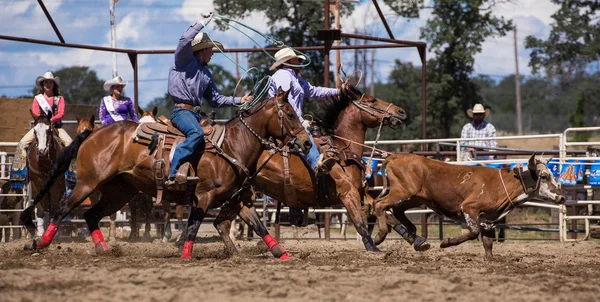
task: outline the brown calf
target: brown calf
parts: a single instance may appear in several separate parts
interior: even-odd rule
[[[376,244],[382,243],[388,232],[387,223],[393,224],[396,231],[418,251],[428,250],[429,245],[424,238],[416,236],[416,228],[404,214],[404,210],[424,204],[439,214],[460,222],[466,222],[469,232],[460,236],[442,240],[440,247],[444,248],[456,245],[466,241],[475,239],[482,234],[486,260],[492,260],[492,249],[495,227],[498,220],[506,215],[516,206],[528,200],[534,199],[564,203],[565,199],[551,172],[544,163],[538,160],[532,154],[527,166],[511,169],[499,169],[477,166],[463,166],[450,164],[415,155],[396,154],[387,158],[383,164],[383,168],[387,173],[387,179],[384,177],[384,190],[374,202],[374,209],[379,225],[379,233],[375,240]],[[399,224],[393,218],[388,221],[384,212],[390,208]]]

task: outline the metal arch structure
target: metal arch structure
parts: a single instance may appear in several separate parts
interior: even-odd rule
[[[318,46],[314,46],[294,47],[300,51],[313,50],[325,51],[324,60],[324,85],[329,87],[329,50],[337,50],[391,48],[397,48],[416,47],[419,53],[422,64],[421,109],[422,122],[421,127],[421,138],[426,139],[426,115],[427,111],[426,92],[426,51],[427,45],[423,42],[400,40],[395,39],[393,34],[376,0],[372,0],[383,25],[388,33],[389,38],[385,38],[363,35],[343,33],[338,31],[339,36],[341,37],[379,42],[385,42],[385,44],[345,45],[336,46],[332,44],[331,36],[324,38],[324,45]],[[0,40],[5,40],[63,47],[121,53],[127,53],[134,72],[134,105],[138,106],[138,55],[143,54],[172,54],[175,50],[142,50],[106,47],[82,44],[66,43],[51,15],[46,8],[42,0],[37,0],[40,6],[56,34],[60,42],[51,41],[4,35],[0,35]],[[239,53],[262,52],[263,50],[276,52],[279,48],[274,47],[260,49],[256,48],[237,48],[227,49],[223,52],[234,53]],[[330,24],[330,0],[324,0],[324,28],[323,32],[331,31]]]

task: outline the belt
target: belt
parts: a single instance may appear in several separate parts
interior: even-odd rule
[[[193,106],[188,104],[182,103],[177,103],[176,102],[175,107],[185,109],[190,110],[197,113],[202,113],[201,106]]]

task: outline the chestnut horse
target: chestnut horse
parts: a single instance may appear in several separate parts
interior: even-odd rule
[[[193,193],[193,205],[188,221],[186,241],[181,258],[191,259],[193,242],[208,209],[221,206],[234,195],[248,195],[247,181],[255,171],[256,163],[264,147],[271,146],[267,139],[271,137],[296,146],[306,153],[310,150],[311,143],[292,107],[287,100],[288,93],[280,92],[276,97],[255,105],[248,110],[240,110],[237,117],[226,123],[226,137],[218,153],[205,152],[197,166],[198,175],[200,179]],[[157,191],[152,169],[153,157],[149,154],[147,146],[136,143],[133,139],[138,124],[127,120],[93,131],[81,145],[77,154],[78,181],[72,193],[58,210],[51,223],[40,241],[34,240],[28,248],[44,248],[50,244],[62,219],[95,190],[99,189],[102,194],[100,201],[90,208],[84,215],[95,246],[98,251],[107,251],[108,249],[98,225],[99,220],[119,210],[140,190],[155,197]],[[290,257],[269,234],[262,236],[274,255],[283,260]],[[186,192],[172,191],[164,193],[169,200],[182,200]],[[33,210],[32,206],[23,211],[24,216]],[[29,229],[34,226],[30,222],[25,226]],[[39,201],[39,196],[35,197],[34,204]]]
[[[34,128],[35,139],[30,146],[27,153],[27,158],[28,176],[34,196],[39,193],[44,185],[50,178],[53,167],[62,148],[57,137],[57,134],[50,119],[51,115],[42,114],[36,117],[31,111],[31,115],[34,120],[33,130]],[[66,190],[65,183],[65,178],[64,173],[55,180],[50,190],[46,190],[42,200],[37,206],[37,236],[41,235],[48,224],[48,218],[52,216],[58,210],[60,201],[63,197]],[[30,230],[31,234],[35,236],[36,234],[34,230]]]
[[[405,111],[399,107],[377,98],[363,94],[351,85],[346,87],[339,98],[325,101],[325,107],[324,126],[328,132],[334,135],[333,142],[340,153],[348,151],[358,156],[358,160],[362,161],[363,145],[367,128],[373,128],[382,125],[388,125],[393,129],[397,129],[406,117]],[[298,155],[289,155],[289,167],[296,198],[286,194],[284,187],[284,166],[283,157],[279,153],[270,159],[258,174],[255,189],[291,207],[320,207],[317,201],[318,193],[313,174]],[[331,205],[340,205],[345,207],[358,233],[362,236],[364,245],[367,251],[377,251],[367,227],[366,219],[362,210],[363,199],[366,195],[367,188],[364,181],[365,171],[357,165],[351,164],[345,165],[335,164],[327,177],[329,201]],[[236,209],[224,208],[216,219],[214,223],[229,250],[235,251],[235,247],[229,235],[232,220],[240,209],[246,215],[256,216],[251,221],[260,222],[257,213],[249,210],[241,204],[232,202],[227,205]],[[257,164],[262,165],[270,158],[269,152],[264,151]],[[249,224],[254,229],[265,227],[260,223]],[[355,144],[348,141],[360,143]]]
[[[384,180],[384,188],[381,194],[374,202],[374,212],[378,220],[379,232],[375,239],[376,244],[382,243],[388,232],[387,223],[392,224],[395,230],[418,251],[429,249],[429,244],[421,237],[416,236],[416,228],[404,213],[406,209],[425,205],[437,213],[459,222],[466,223],[469,232],[458,237],[445,238],[439,246],[443,248],[457,245],[468,240],[476,239],[481,233],[486,260],[493,260],[492,249],[496,224],[513,209],[520,204],[532,199],[564,203],[565,198],[552,173],[543,162],[535,159],[535,154],[531,156],[526,167],[496,169],[487,167],[454,165],[412,154],[398,154],[388,157],[381,168],[388,173]],[[386,220],[385,211],[391,208],[395,219]]]

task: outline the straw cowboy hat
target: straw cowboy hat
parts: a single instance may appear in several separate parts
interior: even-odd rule
[[[297,58],[303,60],[307,59],[306,58],[306,57],[302,55],[297,55],[293,49],[287,47],[278,51],[274,56],[276,61],[269,69],[269,70],[273,70],[275,69],[282,64],[293,58]]]
[[[58,77],[54,77],[54,76],[51,71],[47,71],[43,76],[40,76],[36,78],[36,86],[41,89],[41,85],[42,81],[46,80],[50,80],[54,82],[56,86],[59,86],[60,82],[60,78]]]
[[[484,117],[486,117],[490,114],[490,110],[488,109],[484,109],[484,108],[482,104],[475,104],[473,108],[474,109],[469,109],[466,111],[468,116],[472,118],[474,113],[484,113]]]
[[[104,90],[108,92],[110,92],[110,88],[115,85],[119,85],[125,87],[127,84],[127,82],[123,82],[123,79],[119,76],[105,82],[103,86]]]
[[[201,32],[197,34],[192,42],[192,51],[195,52],[203,49],[215,47],[221,49],[219,50],[224,50],[224,46],[220,42],[212,40],[211,39],[208,34],[204,32]]]

